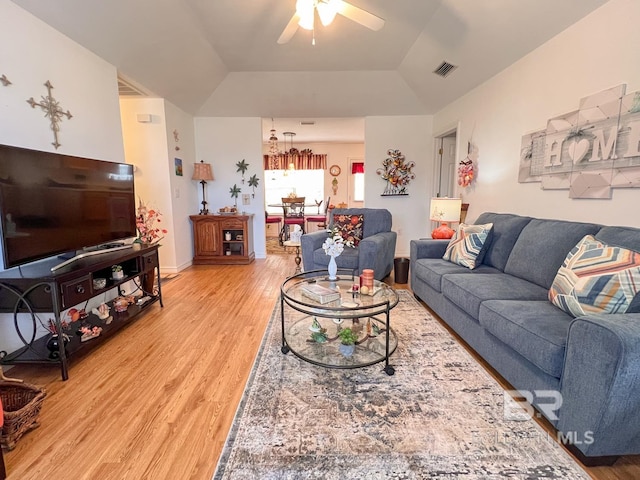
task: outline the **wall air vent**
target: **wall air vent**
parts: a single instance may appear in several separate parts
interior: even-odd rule
[[[433,72],[434,73],[442,77],[446,77],[453,71],[458,67],[445,61],[443,61],[441,65],[436,68]]]
[[[119,77],[118,78],[118,90],[120,96],[129,96],[127,97],[136,96],[147,97],[148,94],[137,87]]]

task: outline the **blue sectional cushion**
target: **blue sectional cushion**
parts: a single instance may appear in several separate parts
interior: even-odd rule
[[[530,217],[524,217],[512,214],[503,214],[487,212],[480,215],[474,223],[479,224],[493,223],[491,235],[487,242],[487,249],[482,262],[485,264],[498,269],[504,271],[507,262],[512,249],[522,229],[528,224],[531,219]]]
[[[447,274],[456,273],[464,274],[465,273],[503,273],[496,269],[485,265],[481,265],[472,271],[467,268],[439,258],[423,258],[414,262],[411,266],[416,277],[427,284],[437,292],[441,292],[441,282],[443,275]]]
[[[639,252],[640,252],[640,229],[628,227],[617,227],[605,226],[595,235],[597,239],[609,245],[613,245],[618,246]]]
[[[486,248],[483,249],[493,226],[492,223],[477,225],[469,225],[461,223],[458,229],[452,237],[443,257],[443,259],[468,268],[473,269],[482,262]]]
[[[480,308],[479,322],[485,329],[546,373],[556,378],[560,378],[562,374],[569,327],[573,318],[569,315],[552,305],[547,301],[491,300],[483,303]]]
[[[335,258],[338,268],[349,269],[358,269],[359,253],[357,248],[345,247],[343,251],[339,256]],[[326,254],[322,248],[313,251],[313,260],[316,265],[323,266],[327,266],[330,260],[330,256]]]
[[[594,224],[553,220],[532,219],[521,232],[514,246],[504,271],[510,274],[530,281],[547,289],[551,287],[555,277],[567,254],[585,235],[597,233],[602,226]]]
[[[442,279],[442,292],[444,296],[472,317],[477,320],[481,303],[488,300],[547,300],[548,290],[517,277],[502,273],[496,274],[473,273],[467,274],[452,274],[444,275]]]
[[[617,246],[612,246],[598,240],[591,235],[587,235],[570,251],[558,272],[549,291],[549,300],[555,305],[575,317],[596,313],[626,313],[634,310],[640,301],[640,253]]]

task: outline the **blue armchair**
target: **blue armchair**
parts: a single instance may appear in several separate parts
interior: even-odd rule
[[[391,231],[392,221],[391,213],[385,209],[357,208],[349,209],[335,209],[331,212],[329,228],[333,227],[335,217],[339,215],[356,215],[363,214],[363,237],[358,246],[354,248],[346,247],[341,255],[336,258],[338,269],[344,269],[353,270],[355,275],[359,275],[363,269],[373,269],[375,279],[381,280],[390,274],[393,267],[397,236],[396,232]],[[324,230],[305,234],[301,238],[301,246],[304,271],[327,269],[330,257],[322,250],[322,244],[329,234]]]

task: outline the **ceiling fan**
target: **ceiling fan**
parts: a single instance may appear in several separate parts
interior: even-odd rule
[[[299,27],[309,30],[314,30],[315,16],[316,10],[323,26],[330,25],[338,13],[349,19],[372,30],[377,31],[383,27],[385,22],[383,19],[347,2],[342,0],[297,0],[296,5],[296,11],[280,36],[277,42],[279,44],[284,44],[288,42],[296,32]]]

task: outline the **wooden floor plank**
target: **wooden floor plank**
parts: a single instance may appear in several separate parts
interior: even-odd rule
[[[4,452],[9,480],[99,479],[104,480],[211,479],[266,326],[279,293],[280,283],[295,270],[294,254],[270,255],[245,266],[192,266],[163,286],[165,308],[156,304],[136,322],[84,356],[71,362],[69,381],[61,382],[57,367],[22,366],[12,369],[11,374],[45,387],[49,393],[44,403],[40,417],[41,427],[25,435],[12,452]],[[640,456],[628,456],[620,459],[614,466],[588,469],[596,480],[621,480],[640,478]]]

